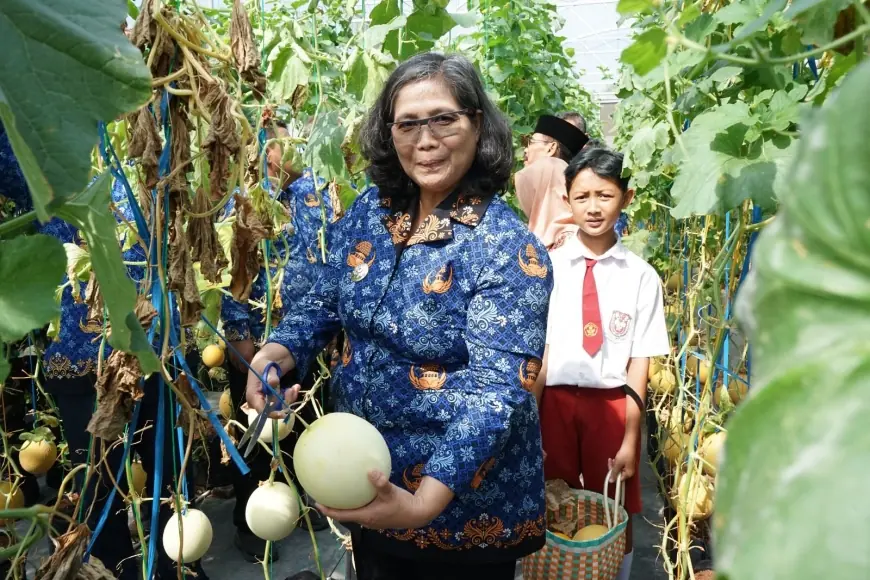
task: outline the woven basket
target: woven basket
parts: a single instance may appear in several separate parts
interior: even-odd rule
[[[546,534],[546,545],[539,551],[522,559],[523,580],[614,580],[624,559],[625,537],[628,515],[621,505],[617,508],[616,525],[607,533],[597,539],[586,541],[567,540],[556,535],[548,529]],[[548,506],[547,513],[548,528],[554,523],[565,522],[577,522],[576,529],[593,524],[608,525],[605,515],[605,500],[613,508],[616,502],[607,500],[604,495],[587,490],[570,490],[577,501],[555,510]]]

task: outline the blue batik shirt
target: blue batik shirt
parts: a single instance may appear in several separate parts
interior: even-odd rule
[[[102,335],[102,320],[88,320],[88,306],[74,298],[66,272],[60,284],[65,287],[61,296],[60,309],[60,322],[57,338],[48,342],[44,355],[44,373],[48,379],[69,379],[95,373]],[[4,130],[0,136],[0,196],[4,196],[16,204],[16,214],[25,213],[33,208],[27,185]],[[54,237],[62,243],[83,245],[84,241],[79,231],[73,226],[58,218],[52,218],[47,224],[35,224],[37,232]],[[121,213],[128,221],[133,219],[123,188],[116,181],[112,193],[112,198]],[[138,244],[124,254],[124,260],[136,262],[145,260],[144,250]],[[141,279],[144,269],[128,268],[128,273],[135,279]],[[72,281],[78,285],[80,297],[83,301],[86,282]],[[106,345],[106,356],[112,350]]]
[[[301,176],[280,192],[277,198],[284,208],[289,219],[283,230],[270,243],[270,272],[273,279],[283,263],[282,285],[272,291],[280,293],[280,306],[273,304],[272,315],[273,325],[280,321],[285,306],[299,300],[312,286],[324,264],[319,232],[325,226],[324,233],[327,243],[331,225],[340,214],[340,202],[324,180],[318,178],[316,185],[312,169],[306,168]],[[235,300],[230,296],[224,295],[222,301],[222,318],[225,335],[229,341],[253,340],[258,343],[262,342],[265,332],[265,310]],[[250,299],[259,302],[265,302],[267,278],[265,266],[261,267],[251,289]]]
[[[343,327],[347,335],[335,386],[336,410],[356,414],[374,425],[384,437],[392,455],[391,482],[414,493],[427,474],[453,489],[457,497],[431,524],[419,529],[371,531],[384,550],[416,558],[425,553],[436,558],[507,561],[541,549],[545,535],[544,481],[538,409],[531,389],[541,368],[552,274],[548,252],[501,198],[453,194],[434,210],[411,237],[412,211],[419,199],[400,200],[380,195],[375,187],[363,193],[335,228],[327,266],[310,292],[291,306],[269,340],[290,349],[303,376],[322,347]]]

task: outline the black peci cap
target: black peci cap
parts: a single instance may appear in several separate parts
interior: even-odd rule
[[[548,136],[558,141],[567,148],[571,156],[577,155],[590,138],[581,130],[571,123],[552,115],[542,115],[538,120],[534,132]]]

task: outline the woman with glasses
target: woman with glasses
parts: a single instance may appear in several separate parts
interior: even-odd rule
[[[316,353],[343,328],[348,338],[336,374],[336,410],[356,414],[374,425],[386,439],[392,458],[392,473],[369,474],[378,494],[370,504],[354,511],[319,507],[325,515],[348,524],[352,532],[354,559],[359,580],[514,579],[515,561],[544,545],[545,509],[539,420],[531,389],[541,365],[552,274],[546,251],[499,196],[509,179],[513,161],[510,130],[504,118],[487,97],[478,74],[466,58],[427,53],[404,62],[390,75],[361,132],[362,150],[369,163],[368,174],[375,186],[362,193],[335,229],[326,270],[306,297],[292,306],[251,364],[260,373],[273,360],[285,374],[295,367],[304,376]],[[258,376],[249,374],[247,395],[250,406],[263,410],[265,401]],[[293,402],[299,391],[295,386],[284,397]],[[279,378],[273,372],[267,379],[276,386]]]
[[[524,154],[525,168],[516,173],[514,180],[519,205],[528,218],[529,228],[549,250],[556,248],[569,236],[577,231],[567,199],[564,174],[568,161],[584,147],[589,139],[579,125],[585,126],[585,121],[578,113],[564,113],[559,116],[544,115],[539,118],[535,131],[527,140]]]

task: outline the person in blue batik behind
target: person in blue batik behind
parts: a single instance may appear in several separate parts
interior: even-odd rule
[[[270,242],[269,271],[273,280],[283,264],[280,287],[272,289],[272,296],[279,296],[282,307],[272,307],[272,326],[280,320],[284,309],[300,300],[312,286],[324,265],[320,233],[323,229],[328,248],[328,235],[331,225],[340,216],[340,203],[322,179],[316,179],[309,167],[300,174],[282,160],[282,146],[277,142],[270,145],[267,154],[267,175],[289,219],[283,230]],[[235,545],[249,561],[257,561],[265,552],[265,542],[253,534],[246,523],[245,512],[248,499],[270,472],[271,456],[258,446],[247,460],[252,473],[243,475],[233,468],[232,477],[236,501],[233,516],[236,528]],[[231,296],[223,295],[221,317],[226,338],[246,362],[250,362],[265,337],[266,310],[236,301]],[[240,407],[245,398],[247,368],[230,349],[229,382],[237,420],[244,425],[248,419]],[[250,300],[265,303],[267,294],[267,270],[262,265],[250,294]],[[267,132],[269,140],[287,138],[289,134],[285,122],[277,121]],[[291,435],[281,442],[281,449],[292,455],[295,442],[302,427],[300,421]],[[311,511],[310,516],[314,530],[326,529],[328,523],[315,511]],[[306,375],[298,378],[308,389],[314,382],[315,369]],[[272,559],[277,561],[281,555],[273,544]],[[308,422],[315,420],[317,415],[302,416]],[[293,381],[295,377],[290,374],[285,380]]]
[[[88,315],[88,305],[75,299],[72,292],[74,284],[82,298],[85,294],[86,282],[72,281],[65,274],[60,282],[64,289],[61,296],[59,324],[56,337],[48,339],[43,358],[42,377],[43,385],[56,404],[65,439],[69,446],[70,459],[74,466],[88,461],[91,436],[87,429],[96,401],[97,368],[102,340],[102,316],[92,320]],[[133,547],[122,496],[116,493],[103,528],[94,543],[92,554],[119,578],[129,580],[139,577],[138,564]],[[12,150],[4,128],[0,124],[0,194],[16,204],[16,213],[23,213],[32,209],[29,189]],[[96,495],[86,524],[94,531],[113,487],[112,483],[123,456],[123,446],[114,445],[98,467],[96,476],[91,478],[82,501],[90,507],[89,497]],[[147,476],[147,495],[151,495],[155,462],[156,428],[142,430],[134,441],[134,447],[141,457]],[[54,218],[45,224],[35,224],[35,231],[54,237],[63,243],[84,245],[83,237],[75,227],[58,218]],[[148,422],[154,424],[158,407],[157,374],[146,380],[141,404],[139,429]],[[120,216],[131,223],[134,219],[125,190],[120,181],[114,181],[111,198]],[[175,567],[160,545],[157,561],[156,578],[176,578]],[[167,421],[163,473],[172,473],[174,446],[172,423]],[[145,262],[147,257],[141,245],[137,244],[122,254],[126,262]],[[142,266],[127,266],[128,276],[136,283],[142,282],[145,272]],[[159,523],[151,526],[155,531],[163,527],[171,515],[170,506],[161,506]],[[198,562],[188,566],[195,569],[200,580],[208,580]],[[104,364],[113,349],[106,342],[103,353]],[[117,482],[122,491],[127,492],[127,478],[122,478]],[[192,365],[200,358],[194,353],[188,353],[188,364]],[[179,313],[173,312],[173,319],[177,322]],[[169,396],[165,405],[169,413]],[[97,447],[102,440],[94,438]]]
[[[392,474],[370,473],[379,494],[367,507],[346,511],[317,506],[325,515],[349,524],[358,580],[513,579],[517,559],[541,549],[545,542],[545,504],[539,417],[531,389],[541,365],[552,274],[547,252],[498,194],[508,183],[513,162],[510,128],[502,115],[490,101],[472,64],[463,56],[426,53],[407,60],[390,75],[363,128],[361,140],[374,186],[361,194],[334,231],[327,267],[311,291],[288,311],[251,364],[259,374],[274,360],[285,374],[294,368],[305,375],[314,356],[342,328],[347,334],[335,389],[336,410],[356,414],[374,425],[385,438],[392,457]],[[257,375],[249,373],[247,396],[249,405],[262,410],[266,401]],[[299,388],[287,390],[286,401],[296,400]],[[271,372],[270,383],[277,385],[277,375]]]

